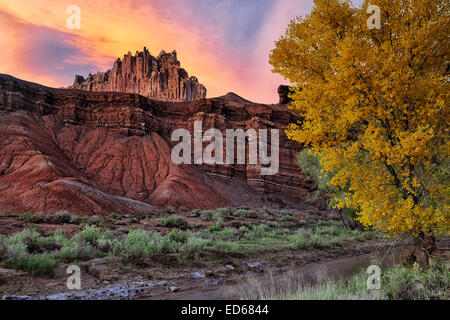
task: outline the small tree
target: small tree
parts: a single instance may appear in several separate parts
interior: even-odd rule
[[[333,207],[336,203],[335,199],[339,199],[344,204],[348,193],[349,186],[347,184],[346,189],[330,184],[331,179],[335,176],[333,172],[325,171],[320,162],[320,157],[316,152],[315,154],[309,149],[306,148],[297,154],[297,163],[303,173],[315,182],[318,190],[311,194],[313,199],[322,198],[324,192],[328,198],[328,206]],[[358,210],[354,208],[345,206],[338,210],[342,221],[345,227],[354,229],[357,228],[363,229],[363,226],[356,220],[357,216],[356,214]]]
[[[349,1],[329,0],[315,0],[315,6],[310,15],[291,21],[284,36],[280,38],[271,54],[270,60],[275,72],[280,73],[294,85],[292,107],[305,119],[300,123],[291,124],[286,132],[289,138],[305,144],[321,155],[321,163],[326,171],[335,173],[328,183],[347,191],[345,197],[335,197],[336,207],[358,208],[358,220],[363,224],[393,235],[411,234],[430,255],[435,248],[434,235],[449,233],[449,145],[448,140],[449,116],[449,53],[448,44],[450,3],[446,0],[371,0],[370,4],[381,8],[381,28],[370,30],[366,24],[371,14],[367,14],[368,0],[359,8],[354,8]]]

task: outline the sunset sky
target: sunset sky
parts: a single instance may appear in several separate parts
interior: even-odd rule
[[[154,56],[162,50],[169,51],[176,50],[181,64],[191,75],[195,75],[208,88],[208,97],[219,96],[231,91],[255,102],[274,103],[278,100],[276,90],[279,84],[286,83],[281,76],[272,73],[268,60],[269,53],[291,19],[309,12],[313,4],[312,0],[126,0],[119,1],[107,0],[88,1],[78,0],[61,1],[42,0],[0,0],[0,73],[6,73],[27,80],[55,87],[67,86],[73,83],[74,74],[84,75],[109,69],[116,58],[121,57],[129,51],[134,52],[146,46]],[[65,24],[69,15],[65,12],[69,5],[78,5],[81,10],[81,30],[69,30]]]

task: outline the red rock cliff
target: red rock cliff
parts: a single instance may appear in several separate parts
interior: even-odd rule
[[[285,105],[266,105],[252,103],[231,93],[218,98],[178,103],[157,101],[135,94],[107,92],[95,92],[49,88],[0,74],[0,212],[52,212],[63,210],[85,215],[129,212],[138,213],[151,212],[155,207],[182,206],[189,208],[212,208],[244,205],[250,207],[294,205],[299,204],[313,187],[295,165],[296,152],[301,150],[301,145],[287,139],[283,129],[290,123],[298,120],[297,116],[289,111]],[[182,128],[192,129],[195,120],[203,120],[203,131],[213,127],[223,132],[227,129],[280,128],[280,171],[274,176],[261,176],[258,166],[248,164],[224,165],[175,165],[171,159],[171,151],[176,142],[171,142],[171,134],[175,129]]]
[[[105,73],[90,74],[85,80],[83,76],[76,75],[72,88],[93,91],[106,91],[136,93],[154,99],[165,101],[179,102],[188,101],[195,101],[206,97],[206,89],[203,85],[199,83],[197,78],[192,76],[190,78],[186,71],[180,67],[176,52],[168,53],[163,51],[155,59],[145,47],[142,52],[138,52],[133,56],[130,52],[121,59],[119,58],[115,61],[113,67]]]

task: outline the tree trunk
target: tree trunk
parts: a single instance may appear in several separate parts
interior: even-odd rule
[[[422,232],[415,237],[415,259],[418,264],[424,269],[430,264],[432,256],[436,252],[437,248],[436,244],[436,240],[433,234],[426,234]]]

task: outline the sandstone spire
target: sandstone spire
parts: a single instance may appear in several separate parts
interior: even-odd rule
[[[169,54],[162,50],[158,57],[153,57],[145,46],[142,52],[137,51],[134,57],[130,51],[122,59],[118,58],[114,63],[112,69],[102,73],[90,74],[87,78],[77,75],[71,88],[93,91],[107,91],[135,93],[157,100],[177,102],[198,100],[206,97],[206,88],[200,83],[196,77],[189,77],[188,73],[184,69],[180,67],[180,63],[177,59],[177,55],[176,50]]]

